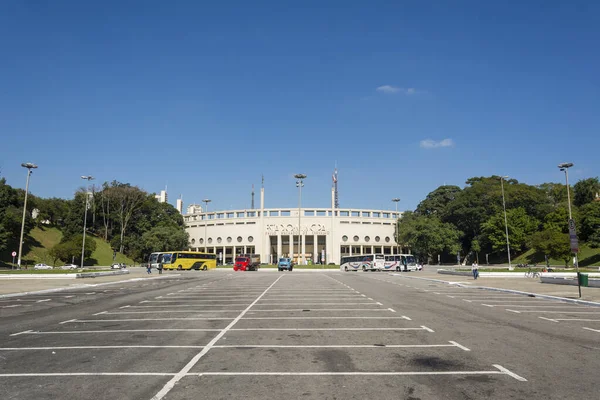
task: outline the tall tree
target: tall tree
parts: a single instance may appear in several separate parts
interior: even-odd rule
[[[600,194],[600,182],[598,177],[580,180],[576,183],[573,188],[574,189],[573,204],[578,207],[580,207],[586,204],[593,202],[596,196]]]
[[[539,221],[533,217],[529,216],[523,208],[519,208],[507,210],[506,225],[503,211],[498,213],[489,218],[482,226],[483,228],[482,233],[489,243],[494,251],[504,251],[506,248],[506,227],[508,225],[509,239],[511,250],[518,252],[526,250],[529,239],[534,232],[536,232],[539,226]]]
[[[118,186],[112,188],[116,204],[116,212],[120,228],[120,240],[119,251],[123,254],[124,246],[124,236],[131,218],[136,210],[140,208],[146,196],[146,193],[137,187],[123,186]]]
[[[540,232],[536,232],[532,237],[531,242],[532,246],[536,251],[549,256],[552,258],[562,260],[565,262],[565,266],[567,266],[572,256],[568,234],[561,233],[555,230],[545,230]]]
[[[415,213],[428,216],[433,215],[439,216],[443,214],[447,206],[455,200],[458,194],[462,191],[460,187],[449,185],[439,187],[432,192],[428,194],[426,198],[420,203],[415,211]]]
[[[590,246],[595,248],[600,247],[600,202],[596,201],[585,205],[580,209],[580,226],[579,230],[581,239],[588,242]]]

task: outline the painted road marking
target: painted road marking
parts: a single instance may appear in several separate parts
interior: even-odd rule
[[[375,349],[388,348],[428,348],[451,347],[457,347],[465,351],[471,350],[453,341],[449,341],[450,344],[387,344],[383,345],[379,344],[361,345],[214,345],[213,348],[229,349],[244,348],[287,348],[291,349],[298,348],[371,348]],[[123,345],[99,345],[97,346],[58,346],[36,347],[0,347],[0,351],[29,351],[52,350],[96,349],[100,350],[105,349],[124,349],[147,348],[180,348],[201,349],[207,347],[200,345],[131,345],[127,346]]]
[[[496,305],[484,304],[482,302],[481,306],[482,305],[490,307],[508,307],[519,308],[517,307],[526,308],[578,308],[576,309],[583,308],[597,308],[593,306],[592,306],[564,305],[524,305],[502,304],[494,304]]]
[[[198,362],[211,348],[219,340],[255,305],[268,291],[271,288],[286,275],[281,275],[243,311],[226,327],[219,332],[207,345],[202,351],[197,354],[185,365],[183,369],[168,382],[163,387],[151,400],[159,400],[169,393],[176,383],[180,381]]]
[[[434,331],[424,326],[419,327],[403,328],[390,328],[386,327],[382,328],[235,328],[229,330],[231,331],[401,331],[424,330],[433,333]]]
[[[557,322],[555,323],[559,322],[557,320],[544,317],[538,317],[538,318],[553,322]]]
[[[598,319],[583,319],[574,318],[570,319],[553,319],[558,322],[559,321],[575,321],[592,322],[600,322],[600,320]],[[538,318],[542,318],[544,317],[540,317]]]
[[[33,331],[31,330],[26,330],[28,331],[24,331],[17,333],[12,334],[9,336],[16,336],[29,333]]]
[[[587,327],[583,327],[583,329],[584,329],[600,333],[600,330],[596,329],[594,329]]]
[[[41,300],[37,300],[36,303],[47,302],[53,300],[51,299],[45,299]]]
[[[396,312],[394,309],[390,308],[387,309],[392,312]]]
[[[95,333],[110,333],[151,332],[220,332],[222,329],[200,329],[194,328],[184,329],[177,329],[175,328],[171,329],[135,329],[113,330],[108,330],[66,331],[34,331],[30,330],[10,335],[11,336],[15,336],[23,334],[33,334],[37,335],[54,334],[72,334]]]
[[[526,379],[518,375],[499,365],[493,364],[496,370],[468,371],[424,371],[384,372],[250,372],[246,371],[234,372],[213,372],[191,373],[139,372],[92,372],[86,373],[82,372],[60,373],[28,373],[0,374],[0,377],[42,377],[97,376],[165,376],[174,378],[151,400],[159,400],[163,398],[173,386],[169,385],[172,381],[178,381],[182,378],[188,376],[198,377],[207,376],[422,376],[445,375],[507,375],[519,381],[526,382]]]
[[[413,320],[412,319],[406,316],[402,316],[401,318],[411,321],[409,320]]]
[[[519,313],[545,313],[566,314],[600,314],[600,312],[588,311],[589,312],[583,311],[559,311],[539,310],[521,310],[523,311],[519,311]],[[510,311],[515,312],[515,310],[511,310],[507,309],[507,311]]]

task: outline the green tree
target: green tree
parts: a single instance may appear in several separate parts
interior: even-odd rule
[[[528,241],[532,234],[538,230],[539,222],[535,218],[528,216],[524,208],[508,209],[506,219],[508,228],[510,245],[512,250],[519,252],[526,250]],[[506,244],[506,231],[504,213],[502,212],[494,215],[487,220],[483,225],[483,230],[482,234],[489,243],[494,251],[504,251]]]
[[[600,202],[595,202],[584,205],[580,210],[580,217],[579,232],[581,240],[587,241],[590,246],[596,248],[600,247]]]
[[[576,183],[573,188],[574,193],[573,198],[573,204],[578,207],[580,207],[586,204],[593,202],[597,194],[600,194],[600,180],[596,177],[581,180]]]
[[[49,254],[53,259],[55,264],[60,260],[66,263],[71,262],[71,260],[75,260],[79,265],[81,262],[81,254],[83,239],[83,234],[79,235],[75,235],[67,238],[50,249]],[[97,245],[94,238],[86,234],[86,238],[84,254],[84,259],[89,259],[94,251],[96,250]]]
[[[543,222],[543,230],[553,230],[564,233],[568,233],[568,224],[569,216],[567,207],[560,206],[550,213],[545,216]]]
[[[461,188],[457,186],[447,185],[439,187],[432,192],[428,194],[426,198],[420,203],[414,213],[427,216],[436,215],[438,216],[442,215],[448,205],[453,202],[461,191]]]
[[[409,246],[414,254],[421,258],[430,260],[439,254],[455,254],[460,248],[460,233],[452,224],[443,223],[436,217],[429,217],[415,214],[407,211],[399,221],[397,229],[399,237],[399,243]]]
[[[532,237],[531,242],[533,248],[538,252],[549,256],[554,259],[564,260],[566,266],[567,266],[572,256],[568,234],[561,233],[555,230],[550,229],[548,230],[544,230],[540,232],[536,232]]]

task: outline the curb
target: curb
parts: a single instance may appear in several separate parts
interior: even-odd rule
[[[472,286],[459,282],[453,282],[436,279],[426,278],[413,277],[409,277],[404,275],[392,274],[393,275],[403,276],[404,278],[413,279],[423,280],[459,286],[464,288],[473,289],[485,290],[509,293],[518,294],[526,296],[555,300],[571,303],[594,306],[600,307],[600,302],[596,302],[584,300],[574,299],[556,296],[540,294],[509,289],[495,288],[491,287],[479,286]]]
[[[134,278],[122,281],[109,282],[94,284],[79,284],[75,286],[47,289],[37,291],[14,293],[4,294],[0,294],[0,299],[5,298],[18,297],[37,294],[41,294],[59,292],[67,290],[73,290],[85,288],[95,287],[126,283],[147,280],[166,279],[180,276],[180,274],[175,275],[170,275],[165,277],[139,278]]]
[[[60,274],[50,274],[46,275],[42,274],[17,274],[13,275],[9,274],[0,274],[0,280],[3,279],[9,280],[14,279],[37,279],[41,280],[50,279],[69,279],[86,278],[90,278],[102,276],[106,276],[125,275],[131,273],[128,271],[109,271],[105,272],[94,272],[82,273]]]

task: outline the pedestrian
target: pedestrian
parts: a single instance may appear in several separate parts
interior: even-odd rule
[[[162,263],[159,263],[157,267],[159,274],[162,274],[163,267]]]
[[[150,274],[151,274],[151,265],[149,262],[147,265],[147,273]]]
[[[478,278],[479,274],[478,270],[478,266],[477,262],[474,262],[472,265],[472,273],[475,281]]]

